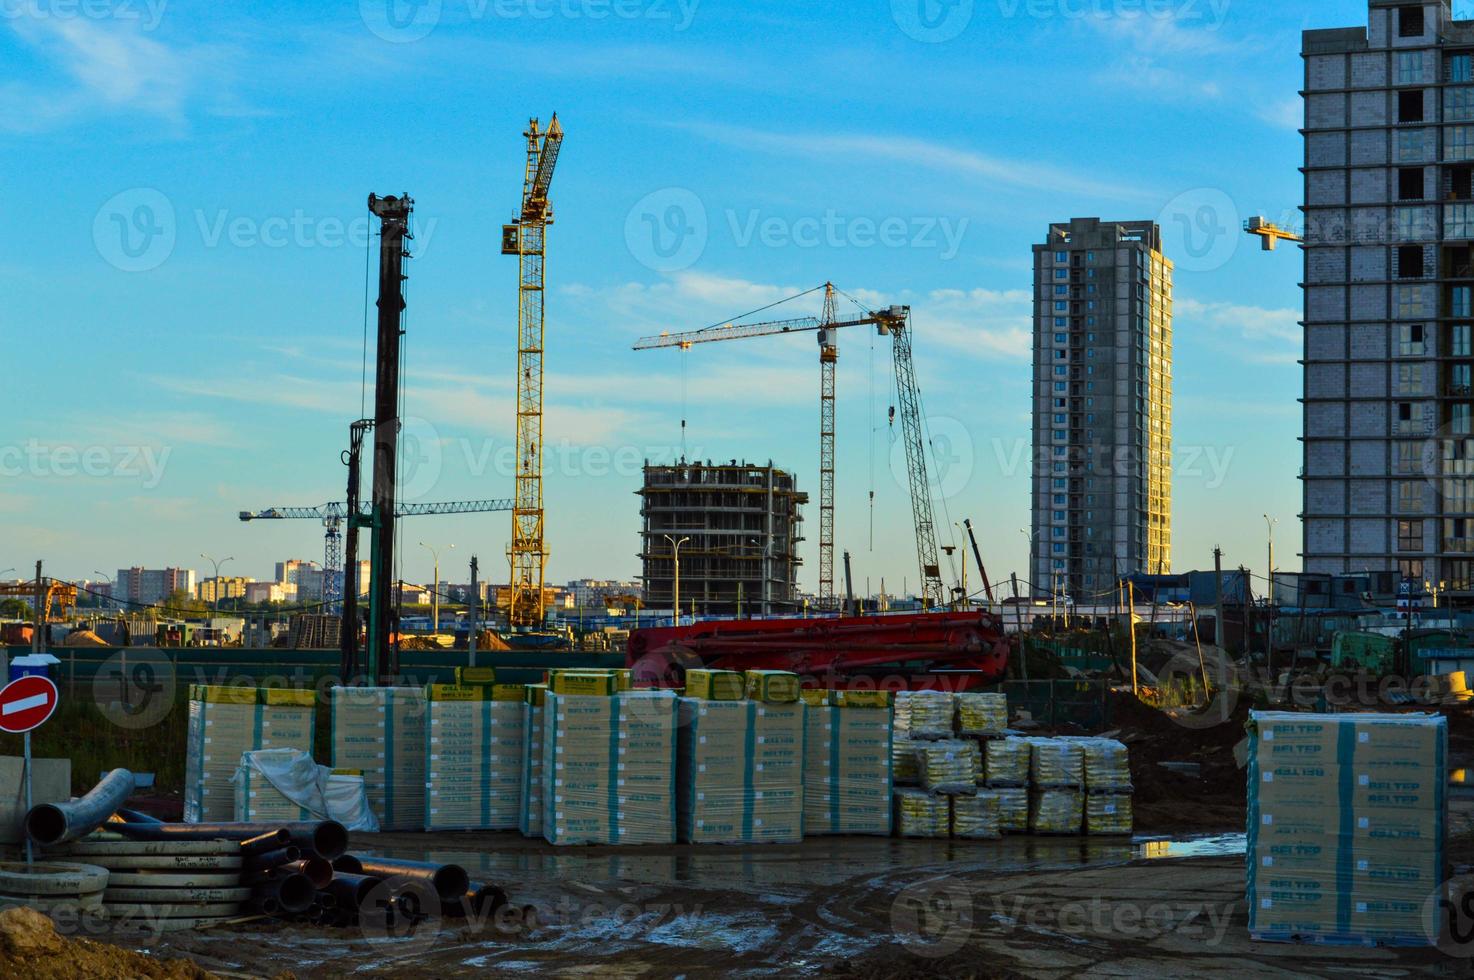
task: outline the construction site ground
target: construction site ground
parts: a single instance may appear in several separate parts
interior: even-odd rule
[[[1019,837],[977,842],[851,838],[810,839],[800,846],[589,848],[554,849],[511,833],[365,836],[363,843],[399,856],[458,861],[479,878],[507,886],[518,908],[483,923],[426,922],[415,936],[386,938],[370,929],[337,930],[260,921],[199,932],[166,933],[130,944],[161,957],[184,958],[222,976],[446,976],[491,971],[565,977],[772,976],[927,977],[1264,976],[1399,976],[1467,969],[1437,952],[1257,943],[1247,937],[1243,862],[1239,835],[1176,844],[1104,839]],[[1461,834],[1468,834],[1474,807],[1461,813]]]

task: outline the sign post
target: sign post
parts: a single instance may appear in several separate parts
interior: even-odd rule
[[[0,731],[23,734],[24,772],[24,796],[27,813],[32,808],[32,767],[31,732],[49,719],[56,709],[60,695],[55,684],[49,677],[40,675],[26,675],[9,682],[0,691]],[[26,862],[29,867],[33,860],[33,844],[28,834],[25,841]]]

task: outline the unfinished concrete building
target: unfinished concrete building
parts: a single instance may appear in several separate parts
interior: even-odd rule
[[[1367,26],[1305,32],[1304,465],[1304,570],[1328,575],[1394,575],[1417,584],[1437,582],[1456,604],[1474,595],[1474,300],[1474,21],[1454,20],[1449,3],[1370,0]]]
[[[794,475],[769,464],[759,465],[733,460],[727,464],[693,462],[667,466],[645,465],[641,498],[644,601],[651,609],[669,609],[673,604],[675,560],[678,546],[681,612],[689,617],[694,606],[697,616],[769,615],[799,612],[797,583],[802,507],[809,498],[797,489]]]

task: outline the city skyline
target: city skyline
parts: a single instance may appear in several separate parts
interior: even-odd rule
[[[1177,569],[1209,566],[1214,543],[1232,565],[1263,566],[1265,511],[1288,533],[1299,509],[1299,256],[1261,254],[1238,225],[1254,213],[1291,225],[1300,200],[1299,63],[1256,58],[1266,43],[1298,50],[1300,29],[1358,22],[1364,5],[1244,3],[1174,7],[1170,15],[1039,16],[1037,8],[979,5],[945,38],[879,4],[844,17],[780,5],[700,5],[686,26],[653,18],[500,23],[448,12],[424,38],[383,38],[354,5],[321,10],[286,4],[275,29],[240,21],[228,10],[165,10],[158,23],[23,17],[0,24],[0,51],[45,89],[0,126],[0,143],[15,150],[14,190],[34,212],[29,248],[0,264],[16,335],[43,336],[68,356],[12,379],[18,411],[0,425],[0,568],[46,559],[48,573],[70,580],[131,561],[158,568],[199,552],[237,557],[233,570],[320,553],[321,527],[309,521],[240,524],[238,510],[341,499],[347,424],[362,414],[363,267],[370,241],[361,206],[368,191],[415,195],[419,236],[409,265],[404,499],[421,502],[508,496],[516,278],[496,239],[518,196],[522,128],[557,109],[568,133],[549,234],[547,466],[549,581],[639,574],[639,474],[645,459],[771,460],[818,493],[818,379],[811,337],[682,352],[630,352],[635,337],[722,321],[830,279],[866,304],[912,305],[918,376],[942,471],[935,474],[943,543],[963,543],[955,525],[971,517],[993,577],[1028,568],[1021,527],[1029,526],[1030,243],[1068,214],[1154,217],[1177,268],[1173,561]],[[836,540],[871,590],[917,588],[904,467],[887,419],[890,377],[871,337],[857,331],[839,341]],[[481,577],[503,579],[509,514],[409,519],[398,577],[428,580],[433,558],[419,539],[480,557]],[[139,88],[109,89],[91,70],[104,43],[143,75]],[[293,85],[305,63],[334,66],[358,87]],[[394,141],[370,142],[378,101],[404,106]],[[450,68],[495,64],[485,89],[450,86]],[[815,59],[796,39],[818,32],[847,52]],[[803,542],[801,588],[817,587],[817,540]],[[883,81],[852,69],[865,60],[892,64]],[[293,62],[267,66],[292,31]],[[1298,568],[1294,547],[1280,547],[1277,566]],[[1083,151],[1104,141],[1120,150],[1100,157]],[[1020,88],[1022,71],[1053,81]],[[107,118],[86,107],[106,94]],[[411,94],[401,72],[424,77]]]

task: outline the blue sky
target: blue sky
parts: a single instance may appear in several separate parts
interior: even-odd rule
[[[1051,222],[1079,215],[1162,221],[1176,272],[1174,565],[1208,568],[1215,543],[1229,564],[1263,565],[1264,512],[1279,518],[1279,567],[1298,567],[1299,253],[1264,254],[1236,228],[1252,213],[1290,220],[1300,200],[1299,31],[1366,22],[1363,3],[1161,0],[866,0],[838,5],[811,0],[452,0],[400,3],[0,2],[0,163],[13,231],[0,263],[7,408],[0,418],[0,570],[42,559],[62,578],[135,564],[203,566],[199,552],[235,556],[227,571],[268,578],[275,559],[320,556],[320,530],[308,522],[241,525],[236,511],[340,498],[347,424],[360,414],[368,192],[413,194],[418,236],[408,284],[406,497],[426,501],[509,496],[516,316],[516,260],[499,255],[499,232],[519,197],[526,119],[558,112],[567,136],[554,184],[548,263],[547,492],[550,579],[637,575],[639,459],[678,456],[683,410],[692,456],[776,461],[817,490],[817,366],[812,335],[713,345],[686,353],[630,351],[640,335],[707,325],[830,280],[867,303],[912,304],[918,375],[943,467],[938,523],[974,519],[992,576],[1026,568],[1030,248]],[[892,402],[888,350],[857,330],[840,341],[838,539],[853,553],[858,586],[916,584],[909,505],[885,411]],[[415,542],[458,545],[441,577],[465,580],[464,558],[478,552],[485,578],[504,579],[508,514],[409,521],[402,553],[405,578],[428,579],[431,556]],[[810,505],[805,585],[817,579],[817,504]]]

